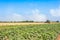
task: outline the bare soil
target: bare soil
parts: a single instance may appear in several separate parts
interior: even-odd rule
[[[56,39],[56,40],[60,40],[60,34],[59,34]]]

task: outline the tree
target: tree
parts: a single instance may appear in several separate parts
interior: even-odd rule
[[[60,21],[57,20],[56,22],[58,23]]]
[[[50,23],[50,20],[46,20],[45,24],[46,23]]]

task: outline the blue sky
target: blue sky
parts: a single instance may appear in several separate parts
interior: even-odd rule
[[[49,20],[54,21],[59,20],[60,22],[60,0],[0,0],[0,21],[18,21],[27,20],[40,21],[44,21]]]

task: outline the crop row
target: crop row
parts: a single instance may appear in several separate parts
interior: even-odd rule
[[[39,25],[16,25],[12,26],[14,25],[6,26],[0,26],[0,40],[55,40],[57,36],[60,32],[60,25],[58,24],[43,24]]]

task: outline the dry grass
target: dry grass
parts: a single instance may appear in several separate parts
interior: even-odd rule
[[[47,23],[0,23],[0,26],[11,25],[28,25],[33,24],[31,25],[40,24],[49,24]],[[48,23],[51,24],[58,24],[56,23]]]
[[[0,26],[7,25],[25,25],[34,24],[32,25],[37,24],[48,24],[46,23],[0,23]]]

